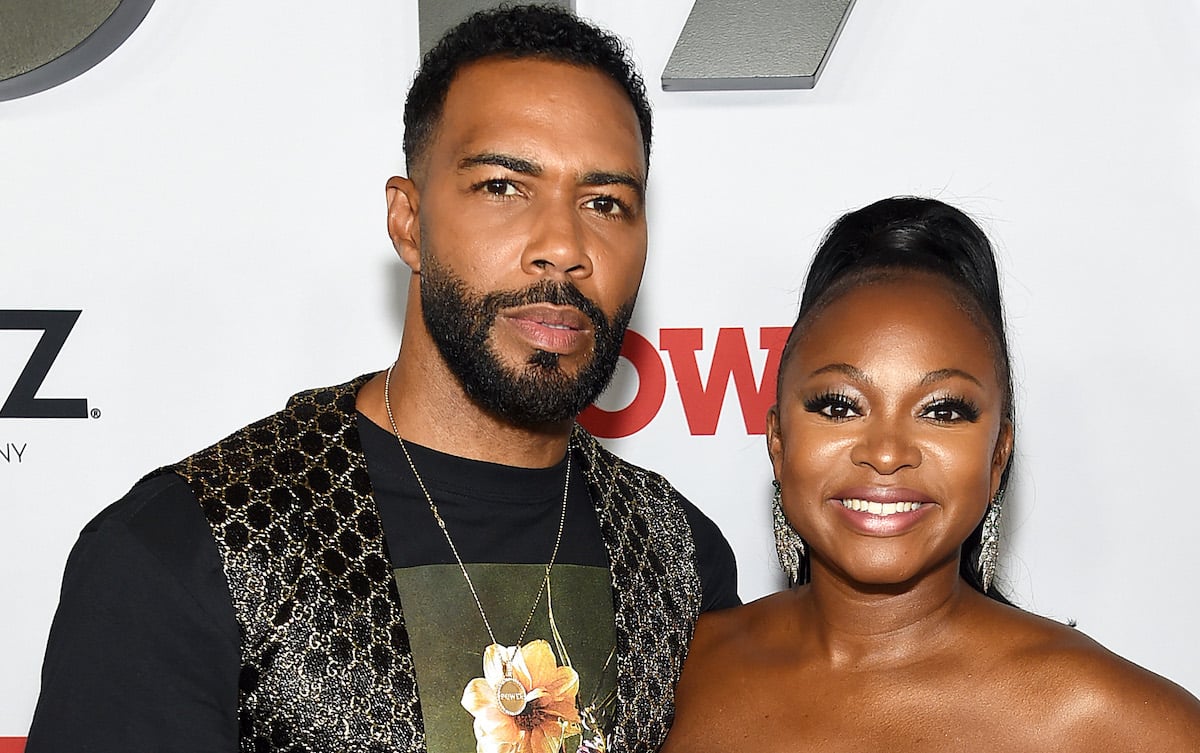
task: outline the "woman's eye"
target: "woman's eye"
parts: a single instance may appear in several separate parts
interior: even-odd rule
[[[511,181],[499,179],[485,181],[482,186],[487,193],[498,196],[510,196],[518,194],[515,186]]]
[[[845,403],[838,403],[825,406],[820,412],[822,414],[832,418],[847,418],[859,415],[853,406]]]
[[[929,405],[922,413],[923,417],[942,423],[954,423],[962,421],[975,421],[979,414],[977,409],[968,402],[956,400],[942,400]]]
[[[834,420],[843,420],[863,415],[856,402],[845,396],[839,395],[824,395],[805,401],[805,409],[809,412],[819,414]]]
[[[961,416],[955,408],[944,406],[935,406],[926,411],[926,416],[935,420],[947,422],[959,420]]]

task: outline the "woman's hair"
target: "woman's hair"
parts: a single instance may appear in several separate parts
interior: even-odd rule
[[[943,278],[965,312],[988,335],[1003,393],[1003,417],[1012,424],[1014,417],[1011,366],[994,253],[988,238],[972,219],[959,210],[935,199],[895,196],[841,216],[825,236],[809,268],[798,315],[781,359],[781,372],[801,336],[819,312],[850,289],[912,272],[929,273]],[[993,585],[985,591],[977,565],[983,527],[981,522],[963,544],[959,573],[973,588],[1000,602],[1010,603]],[[1011,459],[1001,475],[1000,493],[1006,488],[1012,466]]]

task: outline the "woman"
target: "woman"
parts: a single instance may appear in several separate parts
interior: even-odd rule
[[[1179,687],[1114,655],[1076,630],[1013,608],[990,584],[996,560],[997,526],[1015,438],[1010,367],[994,259],[988,239],[968,217],[941,201],[896,197],[846,215],[829,231],[812,264],[796,321],[782,358],[777,400],[768,417],[767,441],[777,485],[776,528],[781,558],[797,586],[741,607],[701,617],[677,693],[677,717],[665,751],[1021,751],[1200,751],[1200,702]]]

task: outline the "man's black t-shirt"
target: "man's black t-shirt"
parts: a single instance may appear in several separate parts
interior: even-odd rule
[[[26,753],[104,751],[230,751],[238,749],[239,634],[229,592],[211,530],[190,488],[178,476],[164,475],[140,483],[86,526],[69,558],[44,663],[41,692]],[[548,469],[520,469],[454,457],[408,443],[413,460],[476,584],[499,643],[515,644],[554,545],[562,507],[566,460]],[[413,644],[428,731],[470,729],[470,717],[450,699],[427,698],[421,668],[443,664],[436,654],[440,625],[411,619],[426,610],[462,626],[461,639],[477,653],[490,641],[459,567],[394,436],[360,415],[358,419],[363,448]],[[588,588],[592,605],[608,579],[588,576],[608,567],[607,555],[582,474],[572,470],[561,546],[551,581],[556,619]],[[731,549],[715,525],[686,500],[679,498],[695,537],[704,611],[738,605],[735,566]],[[579,656],[603,656],[603,633],[579,637]],[[511,610],[496,599],[494,583],[514,582]],[[543,636],[545,616],[537,615],[525,639]],[[471,677],[445,677],[446,695]],[[603,606],[612,625],[611,593]],[[457,613],[431,609],[449,603]],[[506,566],[521,575],[507,579]]]

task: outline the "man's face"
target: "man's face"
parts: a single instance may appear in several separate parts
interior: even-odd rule
[[[485,407],[521,425],[570,420],[600,393],[613,372],[644,267],[647,238],[644,201],[646,167],[637,117],[624,92],[607,76],[593,69],[535,59],[488,59],[463,68],[452,83],[435,137],[414,168],[415,260],[400,249],[420,277],[422,313],[429,334],[468,394]]]

